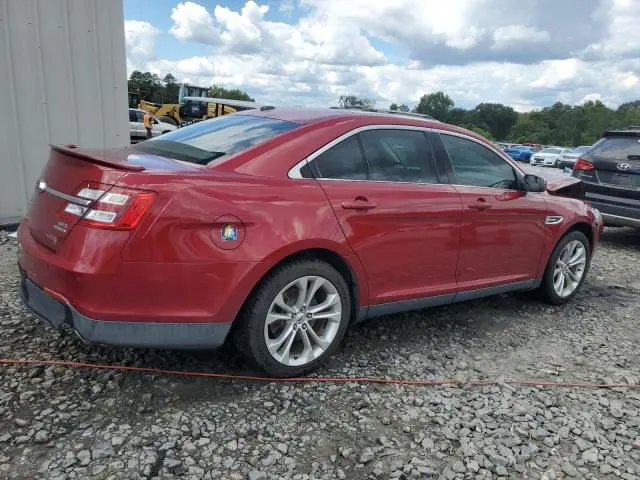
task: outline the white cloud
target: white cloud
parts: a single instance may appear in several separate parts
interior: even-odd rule
[[[161,31],[149,22],[134,20],[127,20],[125,23],[125,41],[128,66],[136,67],[142,65],[156,58],[155,47],[155,38]]]
[[[517,6],[509,0],[300,0],[299,7],[288,1],[274,12],[268,6],[249,0],[240,9],[218,6],[211,11],[192,1],[180,3],[172,10],[170,34],[181,41],[209,45],[211,54],[184,58],[176,61],[155,58],[154,40],[159,31],[146,22],[127,22],[127,45],[129,61],[161,75],[171,72],[181,80],[203,85],[219,84],[229,88],[242,88],[259,101],[280,105],[335,106],[340,95],[352,94],[374,98],[381,107],[393,102],[414,105],[423,93],[445,90],[459,106],[471,107],[480,102],[501,102],[523,111],[557,102],[578,103],[590,98],[598,98],[611,106],[640,97],[640,28],[640,9],[635,8],[637,0],[519,0]],[[284,11],[290,16],[288,21],[272,21],[272,14]]]
[[[596,14],[600,15],[608,19],[607,36],[600,41],[590,45],[584,50],[587,57],[605,58],[618,57],[640,57],[640,15],[640,5],[638,0],[610,0],[603,3],[601,7]]]
[[[180,3],[173,10],[171,17],[174,23],[169,32],[180,40],[213,45],[220,43],[220,50],[230,55],[267,53],[276,54],[286,59],[311,60],[319,63],[334,64],[359,64],[368,65],[381,64],[386,61],[384,55],[373,47],[367,38],[352,24],[346,20],[319,13],[302,19],[296,24],[289,24],[264,20],[270,7],[248,0],[239,13],[227,7],[215,6],[213,18],[204,7],[192,2]]]
[[[494,42],[492,46],[493,49],[506,49],[527,44],[529,47],[533,44],[539,44],[549,42],[551,38],[548,32],[539,30],[535,28],[522,25],[509,25],[511,26],[501,27],[496,30],[493,35]]]
[[[172,9],[171,17],[173,24],[169,32],[179,40],[184,41],[192,41],[212,45],[219,43],[219,33],[216,28],[212,18],[206,8],[199,4],[189,1],[183,3],[179,3],[176,7]]]
[[[268,5],[258,5],[254,1],[249,0],[243,7],[240,13],[235,12],[226,7],[216,6],[214,11],[217,22],[222,27],[221,40],[227,50],[231,52],[240,53],[252,53],[259,52],[268,48],[275,40],[274,36],[270,33],[268,25],[264,20],[264,16],[269,10]]]

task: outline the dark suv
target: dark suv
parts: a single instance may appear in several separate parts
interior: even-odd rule
[[[640,227],[640,126],[633,126],[622,130],[608,131],[603,134],[601,139],[577,160],[573,170],[573,176],[583,181],[587,200],[602,213],[606,225]]]

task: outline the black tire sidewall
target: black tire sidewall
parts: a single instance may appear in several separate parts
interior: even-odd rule
[[[551,255],[545,270],[543,281],[542,290],[546,301],[554,305],[559,305],[569,302],[580,290],[586,278],[590,268],[591,258],[591,249],[590,244],[586,236],[580,231],[575,230],[568,233],[558,242]],[[565,246],[570,242],[576,240],[580,241],[584,246],[586,251],[587,257],[584,273],[576,289],[567,297],[560,297],[555,291],[553,287],[553,273],[557,260]]]
[[[347,285],[341,274],[329,264],[318,260],[302,260],[286,265],[274,272],[257,290],[249,303],[245,316],[242,328],[243,332],[242,339],[245,344],[240,349],[249,355],[258,366],[269,374],[278,377],[289,377],[298,376],[314,369],[334,353],[338,348],[347,330],[350,317],[351,301]],[[342,303],[342,315],[339,329],[331,345],[317,359],[305,365],[292,367],[284,365],[272,357],[267,348],[264,337],[264,327],[268,311],[277,294],[287,285],[299,278],[305,276],[320,276],[333,284],[338,292]]]

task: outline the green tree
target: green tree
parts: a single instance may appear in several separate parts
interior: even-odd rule
[[[494,138],[489,130],[480,126],[472,124],[464,124],[463,127],[476,133],[490,140],[493,140]]]
[[[162,83],[158,75],[147,72],[134,71],[131,74],[128,81],[128,91],[140,94],[141,99],[148,101],[159,103],[162,97]]]
[[[410,108],[405,104],[401,104],[398,108],[399,111],[405,112],[409,112],[410,110]]]
[[[417,113],[429,115],[441,121],[447,121],[450,113],[454,106],[455,105],[452,99],[445,93],[441,91],[423,95],[415,109],[414,109]]]
[[[449,111],[448,118],[448,122],[454,125],[462,126],[463,125],[472,123],[470,116],[468,111],[462,108],[454,108]]]
[[[480,103],[470,112],[468,116],[472,124],[480,126],[489,130],[493,138],[501,139],[505,139],[510,132],[517,119],[517,114],[513,108],[497,103]]]
[[[389,110],[396,111],[398,110],[398,105],[396,103],[392,103],[389,108]]]
[[[215,98],[222,98],[235,100],[248,101],[254,102],[255,101],[249,94],[242,90],[238,89],[227,89],[223,87],[217,85],[213,85],[208,92],[208,97]]]
[[[179,85],[175,77],[169,72],[162,80],[164,86],[163,93],[163,99],[162,103],[178,103],[179,99]]]
[[[339,107],[347,109],[350,108],[354,108],[367,109],[375,107],[375,101],[371,99],[363,98],[358,97],[354,95],[344,95],[339,97]]]

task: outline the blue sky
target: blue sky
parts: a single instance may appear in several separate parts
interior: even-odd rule
[[[391,102],[416,104],[422,94],[444,89],[459,106],[469,108],[480,102],[501,102],[523,111],[560,101],[574,104],[597,98],[612,106],[640,98],[640,10],[633,0],[287,0],[124,0],[128,68],[174,75],[180,80],[204,86],[214,84],[245,90],[258,100],[279,104],[335,105],[340,95],[353,94],[370,98],[385,107]]]

